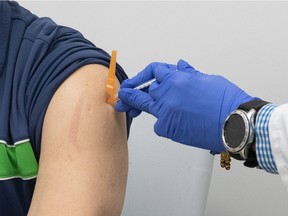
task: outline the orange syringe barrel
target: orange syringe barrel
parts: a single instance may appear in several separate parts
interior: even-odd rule
[[[106,95],[106,103],[112,105],[113,107],[117,100],[116,85],[116,61],[117,51],[115,50],[113,50],[111,56],[110,64],[109,68],[109,72],[106,84],[106,89],[105,87]]]

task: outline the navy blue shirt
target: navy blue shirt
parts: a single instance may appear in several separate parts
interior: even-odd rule
[[[94,45],[86,39],[77,31],[71,28],[57,25],[49,18],[40,18],[18,5],[18,3],[10,1],[0,1],[0,216],[19,216],[27,214],[30,204],[35,184],[35,180],[37,173],[41,142],[41,132],[45,113],[49,103],[53,95],[57,89],[65,79],[81,66],[92,63],[99,64],[109,67],[110,57],[106,52]],[[127,78],[126,74],[121,67],[117,64],[117,77],[120,82]],[[132,119],[127,119],[128,129]]]

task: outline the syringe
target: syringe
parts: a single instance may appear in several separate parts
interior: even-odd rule
[[[156,81],[156,78],[154,78],[150,80],[140,85],[139,85],[133,89],[141,90],[149,87],[152,83]]]

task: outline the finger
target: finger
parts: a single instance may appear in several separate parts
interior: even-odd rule
[[[119,100],[115,105],[115,109],[119,112],[127,112],[127,113],[130,118],[134,118],[141,114],[141,110],[135,109],[128,105],[123,102],[124,101]]]
[[[154,78],[159,79],[159,81],[163,81],[164,77],[171,72],[177,70],[177,66],[175,65],[157,62],[155,62],[150,64],[144,69],[135,76],[130,79],[124,80],[120,87],[123,88],[133,88],[146,82]],[[158,73],[157,74],[157,75],[154,74]]]
[[[115,109],[119,112],[127,112],[132,109],[132,107],[124,103],[124,102],[120,100],[119,99],[115,105]]]
[[[185,61],[181,59],[180,59],[177,64],[177,69],[180,71],[188,72],[190,73],[197,72],[190,64]]]
[[[178,70],[177,67],[177,65],[173,64],[166,64],[168,68],[169,68],[175,71]]]
[[[147,112],[149,113],[149,107],[153,100],[149,94],[141,91],[129,88],[123,88],[118,92],[118,96],[121,100],[124,103],[132,107],[132,108]]]
[[[170,64],[160,64],[156,65],[153,71],[154,75],[155,79],[156,77],[157,82],[161,83],[163,81],[169,77],[174,73],[175,73],[177,69],[176,65],[174,66]]]
[[[163,64],[165,63],[161,63],[155,62],[154,63],[150,63],[149,65],[145,67],[145,69],[140,72],[135,76],[130,79],[124,80],[121,85],[121,88],[133,88],[146,82],[154,78],[154,70],[157,65]]]
[[[156,90],[159,86],[159,84],[156,80],[156,82],[153,82],[149,87],[148,92],[150,93],[154,91],[155,91],[155,88]]]
[[[140,115],[142,111],[137,109],[132,109],[127,112],[130,117],[133,118],[134,118]]]
[[[149,93],[151,97],[155,100],[159,99],[158,98],[158,91],[157,91],[159,87],[159,83],[158,82],[154,82],[150,85],[149,89]]]
[[[159,120],[159,118],[154,125],[154,132],[159,136],[168,138],[167,135],[166,131],[167,131],[165,127],[164,129],[163,122],[162,124]]]

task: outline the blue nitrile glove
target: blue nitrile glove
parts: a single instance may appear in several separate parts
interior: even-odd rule
[[[176,65],[169,64],[165,63],[150,63],[144,70],[140,72],[134,77],[130,79],[124,80],[121,85],[120,88],[133,88],[144,83],[149,80],[154,78],[154,73],[153,75],[154,67],[162,66],[166,68],[164,69],[170,69],[176,71],[178,70]],[[127,112],[128,115],[132,118],[134,118],[141,114],[142,110],[138,109],[134,107],[124,103],[123,101],[119,100],[115,107],[119,112]],[[141,90],[148,93],[148,89],[143,89]],[[146,102],[145,98],[144,100],[144,104]],[[148,73],[146,72],[149,71]],[[139,100],[138,103],[140,102]]]
[[[153,115],[158,119],[154,126],[154,130],[157,135],[165,137],[181,143],[209,150],[215,153],[225,151],[221,137],[221,132],[224,121],[230,112],[236,109],[240,104],[257,99],[248,95],[241,89],[223,77],[216,75],[208,75],[197,71],[185,61],[180,60],[177,65],[178,71],[169,68],[166,64],[160,63],[152,63],[136,76],[124,83],[118,94],[121,101],[116,104],[117,111],[137,110],[144,111]],[[154,77],[158,80],[150,86],[148,92],[132,89],[137,85],[146,81]]]

